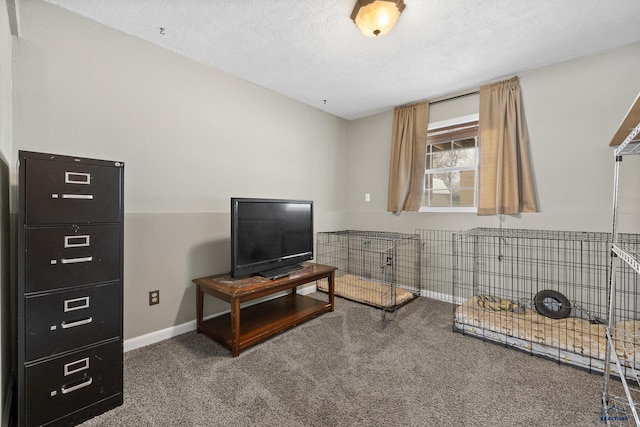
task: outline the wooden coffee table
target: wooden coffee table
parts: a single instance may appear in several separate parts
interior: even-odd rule
[[[334,311],[334,281],[335,267],[307,262],[303,264],[303,268],[292,272],[289,276],[275,280],[257,276],[242,278],[231,278],[229,273],[194,279],[196,289],[197,332],[202,333],[228,347],[232,352],[233,357],[237,357],[241,351],[272,336],[326,312]],[[204,294],[208,294],[230,303],[230,313],[212,318],[205,321],[203,317]],[[328,302],[297,294],[296,290],[297,286],[324,279],[328,279]],[[252,305],[241,307],[243,303],[288,290],[288,294]]]

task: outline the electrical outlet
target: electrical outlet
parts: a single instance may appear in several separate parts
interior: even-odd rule
[[[370,193],[365,193],[365,202],[370,202],[371,198]]]
[[[149,305],[154,305],[159,304],[159,290],[154,290],[156,291],[150,291],[149,294]]]

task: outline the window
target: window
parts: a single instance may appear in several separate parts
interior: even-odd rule
[[[476,212],[477,176],[479,152],[478,139],[478,124],[477,115],[462,118],[454,124],[441,122],[430,125],[427,136],[424,188],[424,192],[421,211]]]

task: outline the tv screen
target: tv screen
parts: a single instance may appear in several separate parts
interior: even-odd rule
[[[313,201],[295,200],[238,198],[231,198],[231,277],[237,277],[258,274],[268,277],[275,278],[287,275],[289,271],[300,267],[299,263],[313,258]]]

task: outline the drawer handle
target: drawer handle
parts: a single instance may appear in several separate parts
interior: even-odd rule
[[[61,324],[62,329],[67,329],[84,325],[89,324],[92,322],[92,317],[89,317],[89,318],[69,323],[63,322]]]
[[[89,303],[89,296],[78,298],[66,300],[64,302],[64,312],[69,312],[89,308],[90,304]]]
[[[90,235],[81,235],[75,236],[64,236],[64,248],[88,247],[90,246]]]
[[[67,387],[67,385],[62,386],[61,389],[62,394],[66,394],[83,388],[88,386],[92,384],[92,378],[89,378],[89,379],[78,384],[74,385],[70,387]]]
[[[64,365],[64,377],[84,370],[89,369],[89,357],[82,359],[72,362],[71,362]]]
[[[86,185],[90,184],[91,175],[88,173],[69,172],[65,172],[65,184],[86,184]]]
[[[61,263],[64,264],[70,264],[87,262],[91,262],[92,260],[92,256],[87,256],[89,257],[70,258],[66,259],[65,258],[61,259]]]
[[[93,195],[75,194],[63,194],[62,197],[64,199],[74,199],[87,200],[91,200],[93,199]]]

